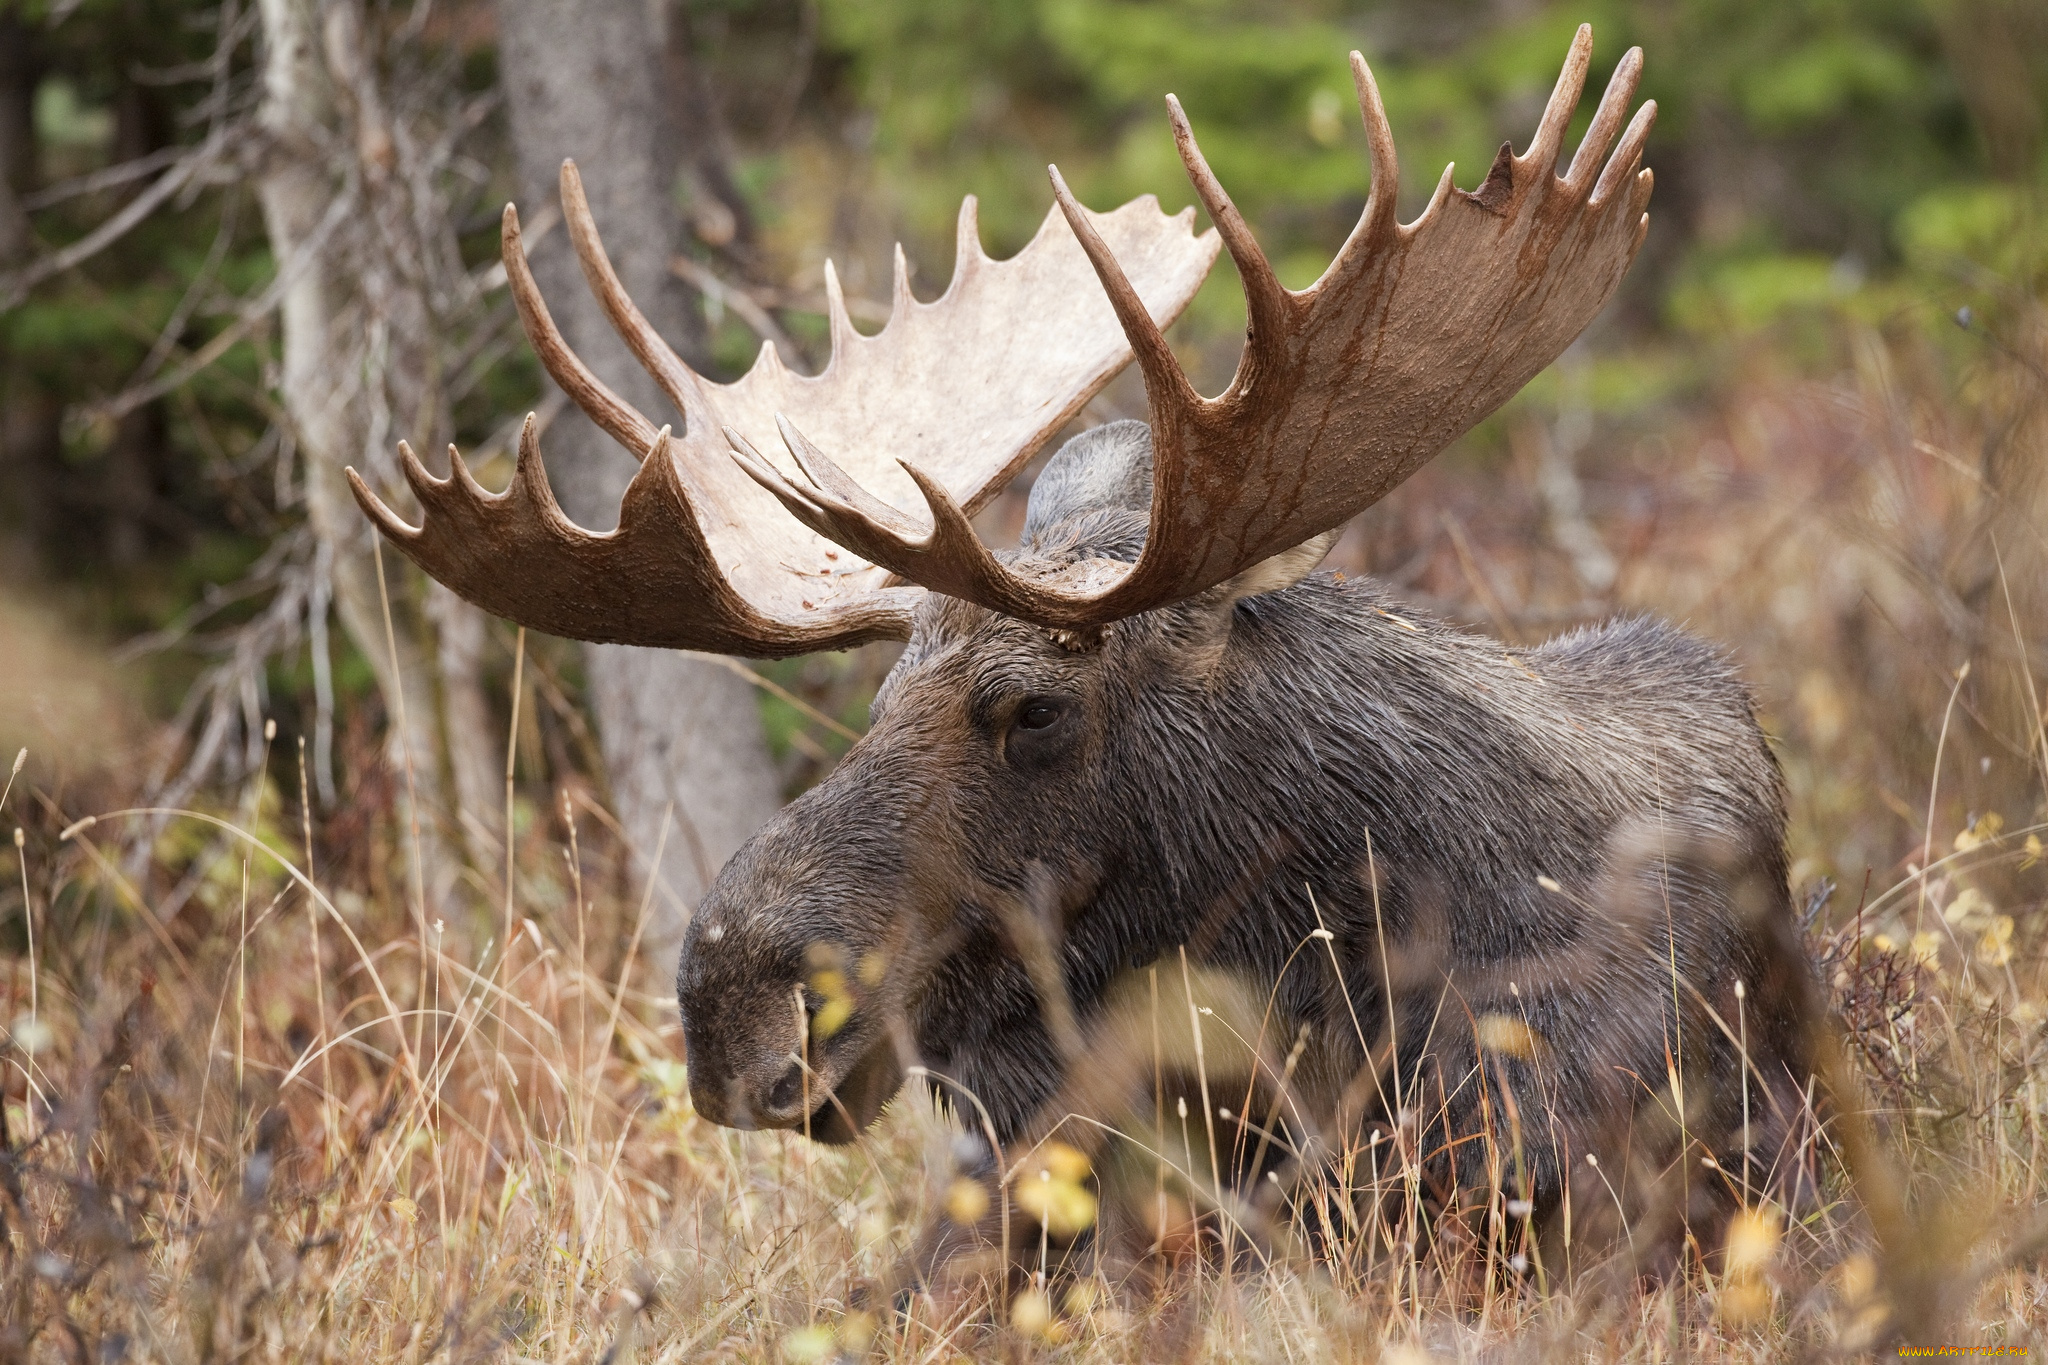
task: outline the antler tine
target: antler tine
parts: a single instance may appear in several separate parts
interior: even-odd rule
[[[800,521],[848,549],[924,588],[973,601],[1024,619],[1041,619],[1043,584],[1019,579],[1005,570],[979,538],[963,507],[943,484],[909,460],[896,461],[920,491],[932,516],[929,530],[918,528],[904,513],[875,501],[856,487],[854,501],[843,501],[825,488],[799,489],[764,459],[739,432],[726,429],[734,459],[747,474],[776,497]],[[1126,566],[1119,564],[1107,575],[1092,561],[1055,576],[1100,586],[1103,578],[1120,579]],[[784,420],[784,438],[807,446],[811,443]]]
[[[451,442],[447,446],[447,452],[450,464],[450,478],[459,481],[472,496],[488,496],[487,492],[474,477],[463,459],[457,446]]]
[[[956,252],[954,272],[947,290],[948,295],[963,284],[969,276],[986,258],[979,235],[977,195],[969,194],[963,197],[956,221]]]
[[[697,377],[657,332],[627,294],[610,261],[592,216],[578,169],[573,159],[564,159],[559,172],[560,196],[565,222],[588,285],[604,309],[615,330],[680,413],[689,411]]]
[[[775,418],[779,434],[801,470],[812,483],[854,511],[904,537],[921,537],[923,533],[908,516],[870,493],[792,423],[787,416],[778,412]]]
[[[1250,332],[1254,341],[1263,336],[1277,335],[1283,329],[1287,306],[1287,291],[1279,282],[1268,259],[1244,219],[1206,161],[1184,111],[1175,94],[1166,95],[1169,119],[1179,153],[1191,183],[1207,209],[1238,270],[1246,297]]]
[[[949,491],[939,482],[909,460],[899,459],[897,463],[916,485],[932,516],[932,528],[919,549],[930,567],[919,579],[930,578],[940,591],[958,594],[960,587],[986,581],[991,571],[1001,568],[977,534],[969,517]],[[1019,598],[1001,608],[1015,615],[1024,599]]]
[[[892,265],[892,287],[891,308],[888,325],[892,325],[909,312],[910,307],[915,301],[909,282],[909,270],[906,253],[900,241],[895,244]]]
[[[1614,154],[1610,157],[1589,201],[1591,207],[1597,208],[1606,204],[1624,179],[1631,175],[1654,124],[1658,110],[1656,101],[1645,102],[1635,115]],[[1641,186],[1647,192],[1648,184]]]
[[[1353,49],[1349,58],[1368,146],[1370,177],[1369,199],[1360,224],[1361,230],[1377,232],[1394,223],[1398,203],[1399,173],[1396,146],[1376,81],[1361,53]]]
[[[508,202],[503,214],[501,230],[502,256],[513,297],[528,339],[551,377],[596,424],[637,457],[651,445],[656,429],[651,421],[607,388],[569,347],[558,330],[532,276],[524,253],[516,207]]]
[[[798,487],[779,471],[740,433],[728,426],[723,429],[733,460],[754,481],[781,501],[790,513],[819,534],[831,536],[824,520],[830,495],[820,490],[806,490]]]
[[[447,481],[431,474],[407,441],[401,439],[398,446],[401,473],[413,491],[424,503],[434,493],[446,485]]]
[[[382,534],[401,547],[417,539],[422,530],[407,523],[395,513],[370,489],[353,467],[349,465],[344,471],[346,480],[360,508],[371,520]]]
[[[917,530],[902,513],[891,508],[880,518],[864,510],[876,501],[863,490],[859,491],[860,506],[844,500],[825,487],[800,488],[780,472],[739,432],[727,426],[724,430],[734,462],[754,481],[778,499],[790,514],[814,532],[876,563],[905,563],[915,560],[928,549],[930,537]]]
[[[423,533],[423,527],[415,527],[403,520],[372,491],[351,465],[345,468],[345,476],[359,505],[387,538],[402,546],[416,542]],[[421,464],[407,442],[401,440],[398,445],[401,473],[424,505],[427,494],[438,482]]]
[[[1092,265],[1141,368],[1155,421],[1201,403],[1160,330],[1124,272],[1070,191],[1056,164],[1047,168],[1057,203]]]
[[[1578,29],[1530,146],[1518,162],[1547,172],[1553,169],[1561,150],[1564,133],[1579,103],[1590,64],[1592,48],[1592,25],[1582,23]]]
[[[1593,118],[1567,172],[1565,178],[1573,196],[1582,193],[1593,178],[1622,124],[1641,78],[1643,63],[1642,48],[1633,46],[1623,57],[1612,75]]]
[[[834,262],[828,258],[824,265],[824,281],[827,303],[830,356],[827,362],[827,370],[839,364],[859,336],[852,324]]]
[[[523,499],[535,509],[535,513],[544,520],[567,526],[574,526],[561,509],[550,484],[539,444],[540,425],[536,414],[529,412],[522,424],[512,483],[508,486],[507,495]]]

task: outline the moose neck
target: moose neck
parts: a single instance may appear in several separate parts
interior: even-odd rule
[[[1525,899],[1532,868],[1560,877],[1589,863],[1593,822],[1581,803],[1547,799],[1539,733],[1521,728],[1510,679],[1537,688],[1497,642],[1421,624],[1373,584],[1320,580],[1237,604],[1227,645],[1210,675],[1136,693],[1118,762],[1143,775],[1132,787],[1122,874],[1101,895],[1125,901],[1110,923],[1150,922],[1159,936],[1130,945],[1124,959],[1155,957],[1182,944],[1213,962],[1276,967],[1313,929],[1402,932],[1418,895]],[[1545,807],[1543,820],[1499,824],[1504,785]],[[1130,913],[1140,903],[1157,907],[1148,917]]]
[[[1532,898],[1538,873],[1563,878],[1588,874],[1602,814],[1571,798],[1545,771],[1543,731],[1557,723],[1533,708],[1522,726],[1520,689],[1543,687],[1499,643],[1408,621],[1406,611],[1371,583],[1318,580],[1237,604],[1225,639],[1200,673],[1176,667],[1165,618],[1129,623],[1128,658],[1105,662],[1111,680],[1102,849],[1061,913],[1059,962],[1070,1006],[1084,1023],[1119,973],[1186,952],[1192,962],[1242,973],[1261,992],[1278,984],[1283,1008],[1301,1017],[1382,1017],[1371,944],[1407,938],[1421,906],[1492,904],[1510,912],[1483,917],[1497,941],[1470,944],[1486,957],[1512,953],[1550,917]],[[984,921],[938,971],[920,1020],[921,1040],[987,1103],[1004,1138],[1060,1085],[1058,1054],[1027,972],[990,973],[988,963],[1006,954],[1002,930]],[[1350,1010],[1323,973],[1281,970],[1309,934],[1321,927],[1360,969],[1347,972]]]

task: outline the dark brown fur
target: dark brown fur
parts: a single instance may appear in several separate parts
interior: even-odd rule
[[[1790,934],[1782,783],[1743,685],[1722,653],[1662,623],[1628,619],[1520,650],[1425,619],[1368,583],[1281,567],[1108,628],[1098,648],[1075,651],[1030,626],[935,594],[874,705],[872,729],[828,780],[796,801],[728,863],[690,929],[678,982],[697,1108],[716,1121],[851,1138],[917,1063],[966,1122],[1006,1144],[1039,1130],[1099,1032],[1117,978],[1177,952],[1273,993],[1268,1041],[1306,1037],[1289,1107],[1338,1144],[1396,1125],[1395,1092],[1444,1189],[1503,1180],[1484,1153],[1515,1145],[1513,1185],[1542,1211],[1555,1207],[1584,1157],[1682,1175],[1681,1218],[1724,1209],[1748,1139],[1752,1179],[1764,1178],[1799,1115],[1807,1074],[1800,989],[1781,963]],[[1132,559],[1143,540],[1141,461],[1143,429],[1106,428],[1063,451],[1036,491],[1022,564],[1094,554]],[[806,1038],[799,1015],[825,1006],[819,971],[839,970],[859,1007],[831,1036]],[[1530,1046],[1482,1049],[1489,1016],[1520,1021]],[[1750,1118],[1742,1122],[1742,1058],[1733,1033],[1748,1044]],[[1333,935],[1330,950],[1297,952],[1321,924]],[[1731,1175],[1694,1181],[1698,1153]],[[1042,729],[1021,722],[1035,704],[1058,711]]]

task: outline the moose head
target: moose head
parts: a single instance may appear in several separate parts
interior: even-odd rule
[[[530,417],[507,491],[485,492],[451,448],[449,477],[436,478],[402,445],[402,469],[422,512],[410,525],[349,471],[363,511],[424,571],[484,608],[533,629],[578,639],[773,658],[891,638],[909,643],[874,702],[872,728],[827,780],[791,805],[727,864],[691,923],[678,979],[695,1106],[717,1122],[847,1139],[869,1122],[915,1061],[965,1079],[1004,1139],[1059,1082],[1066,1029],[1034,974],[1049,960],[1082,1003],[1126,962],[1149,960],[1188,935],[1154,905],[1196,895],[1194,863],[1242,864],[1225,807],[1258,805],[1261,703],[1212,683],[1237,639],[1261,628],[1256,600],[1304,580],[1339,529],[1504,402],[1575,339],[1607,302],[1645,236],[1652,175],[1638,166],[1656,107],[1626,117],[1642,70],[1639,50],[1622,58],[1574,158],[1560,171],[1562,145],[1590,65],[1591,30],[1581,28],[1527,151],[1504,146],[1476,191],[1457,191],[1448,166],[1419,218],[1398,223],[1395,144],[1370,70],[1350,57],[1370,153],[1371,197],[1323,278],[1300,292],[1285,288],[1205,160],[1177,100],[1166,99],[1180,155],[1214,230],[1143,197],[1105,214],[1083,208],[1053,167],[1054,208],[1029,246],[1006,262],[981,253],[972,198],[962,204],[954,278],[935,303],[913,299],[899,248],[890,323],[873,338],[855,332],[828,264],[831,360],[815,378],[791,373],[770,349],[734,384],[707,382],[672,352],[624,293],[603,251],[573,164],[562,167],[561,201],[575,252],[618,332],[684,418],[680,435],[623,403],[563,342],[528,271],[514,208],[504,210],[504,263],[526,332],[551,377],[641,464],[610,534],[572,525],[552,497]],[[1233,382],[1214,399],[1195,393],[1163,337],[1223,248],[1231,252],[1248,300],[1247,342]],[[1020,549],[992,552],[968,521],[1134,355],[1142,371],[1150,416],[1075,437],[1037,480]],[[1178,785],[1180,813],[1141,815],[1134,792]]]

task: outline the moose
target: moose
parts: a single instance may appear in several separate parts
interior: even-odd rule
[[[491,612],[557,636],[768,657],[903,640],[863,737],[828,778],[793,802],[727,863],[690,922],[677,980],[694,1108],[715,1123],[853,1142],[914,1074],[1000,1151],[1035,1139],[1095,1067],[1089,1038],[1134,970],[1185,955],[1270,990],[1271,1034],[1296,1052],[1253,1069],[1335,1144],[1408,1127],[1452,1186],[1502,1180],[1481,1154],[1514,1141],[1513,1182],[1541,1223],[1590,1163],[1690,1170],[1685,1218],[1725,1216],[1743,1188],[1779,1170],[1811,1076],[1785,857],[1783,784],[1743,684],[1724,654],[1666,624],[1629,618],[1521,649],[1427,619],[1369,581],[1317,571],[1337,530],[1516,393],[1601,312],[1645,237],[1653,175],[1640,165],[1655,103],[1628,117],[1643,65],[1639,49],[1622,58],[1570,163],[1559,161],[1592,55],[1582,26],[1527,150],[1504,144],[1476,191],[1456,190],[1448,166],[1420,217],[1398,223],[1395,143],[1370,69],[1350,54],[1370,159],[1370,195],[1352,235],[1309,289],[1284,288],[1168,95],[1171,130],[1211,230],[1145,196],[1104,214],[1082,207],[1052,167],[1053,210],[1022,253],[1002,262],[982,254],[972,197],[962,203],[955,274],[936,302],[915,299],[898,248],[891,321],[874,337],[856,333],[827,264],[831,360],[816,377],[792,373],[771,348],[734,384],[706,381],[667,348],[613,275],[571,162],[561,172],[563,216],[588,280],[623,339],[684,417],[680,435],[621,401],[563,342],[528,270],[514,207],[503,214],[503,259],[527,335],[554,382],[641,463],[611,533],[579,529],[556,506],[529,417],[509,489],[485,492],[452,449],[445,479],[399,448],[420,518],[409,524],[349,471],[363,511],[424,571]],[[1247,339],[1233,383],[1214,399],[1194,391],[1163,337],[1222,249],[1231,254],[1247,297]],[[1034,481],[1019,548],[991,551],[968,520],[1134,355],[1144,380],[1149,420],[1101,425],[1066,442]]]

